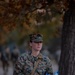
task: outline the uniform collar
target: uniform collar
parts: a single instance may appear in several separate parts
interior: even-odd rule
[[[43,60],[41,59],[43,59],[43,55],[41,53],[36,57],[31,55],[31,52],[29,52],[29,60],[37,61],[39,59]]]

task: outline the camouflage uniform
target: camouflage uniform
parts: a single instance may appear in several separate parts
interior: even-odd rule
[[[13,75],[31,75],[31,73],[34,67],[34,63],[38,60],[38,57],[35,57],[31,55],[31,52],[27,52],[29,53],[25,53],[21,55],[18,59],[18,60],[15,65],[14,70],[14,71]],[[36,70],[35,71],[34,75],[45,75],[46,70],[50,75],[54,75],[53,74],[52,68],[51,61],[48,57],[42,55],[42,59],[40,63],[39,61],[39,63]]]

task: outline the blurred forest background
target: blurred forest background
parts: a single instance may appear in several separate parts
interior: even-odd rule
[[[43,34],[44,44],[43,49],[47,49],[49,53],[50,53],[52,57],[57,63],[58,65],[58,59],[60,52],[58,52],[57,59],[55,54],[58,51],[61,51],[61,36],[63,20],[63,16],[65,12],[65,9],[68,4],[66,4],[66,0],[0,0],[0,51],[1,51],[7,46],[11,47],[10,48],[11,53],[16,45],[20,50],[21,53],[28,49],[28,42],[27,44],[29,37],[27,36],[31,33],[39,33]]]
[[[0,45],[5,45],[9,44],[14,43],[20,46],[27,41],[28,37],[27,37],[30,33],[37,32],[42,33],[44,37],[44,41],[45,45],[49,46],[51,48],[52,45],[54,44],[58,45],[57,44],[58,42],[60,43],[61,31],[62,26],[63,12],[64,14],[62,7],[64,7],[62,1],[59,2],[62,4],[58,5],[58,3],[51,5],[48,3],[51,1],[47,0],[48,1],[44,0],[43,1],[42,3],[42,0],[0,0],[0,36],[1,34],[0,41]],[[55,40],[55,43],[54,42]],[[55,49],[55,46],[54,47]]]

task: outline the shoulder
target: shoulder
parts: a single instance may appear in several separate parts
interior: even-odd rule
[[[47,62],[51,62],[51,59],[47,56],[43,55],[43,61]]]
[[[24,57],[28,56],[28,53],[26,51],[24,54],[23,52],[20,56],[20,57]]]
[[[48,56],[42,55],[44,61],[45,60],[46,62],[46,60],[50,60]]]
[[[21,62],[27,59],[28,55],[27,51],[26,53],[21,54],[18,58],[18,61],[22,61]]]

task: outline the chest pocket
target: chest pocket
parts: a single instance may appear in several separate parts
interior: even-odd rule
[[[38,65],[37,69],[36,70],[38,74],[43,75],[45,73],[46,69],[46,63],[44,62],[40,62]]]
[[[24,73],[31,73],[31,72],[33,69],[33,63],[32,63],[28,60],[25,61],[24,69]]]

